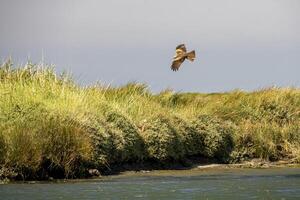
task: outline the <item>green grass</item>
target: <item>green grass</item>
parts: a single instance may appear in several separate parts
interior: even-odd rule
[[[159,163],[180,162],[191,156],[202,157],[219,162],[239,162],[250,159],[257,158],[274,161],[285,159],[296,162],[300,162],[300,90],[296,88],[269,88],[251,92],[245,92],[237,90],[225,93],[202,94],[198,93],[177,93],[167,90],[155,95],[149,91],[146,85],[137,83],[130,83],[121,87],[114,87],[102,85],[96,85],[88,87],[81,87],[75,84],[71,78],[65,75],[58,76],[50,66],[28,64],[21,66],[13,67],[10,61],[2,64],[0,74],[0,178],[6,177],[11,178],[34,179],[53,177],[81,177],[87,175],[87,169],[96,168],[100,170],[125,163],[142,163],[148,161],[154,161]]]

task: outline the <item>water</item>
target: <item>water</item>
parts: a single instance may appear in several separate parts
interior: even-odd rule
[[[37,182],[33,184],[25,183],[17,183],[0,185],[0,199],[6,200],[19,199],[25,200],[38,199],[44,200],[51,199],[62,199],[66,200],[87,199],[283,199],[300,199],[300,168],[277,168],[275,169],[228,169],[176,171],[158,171],[147,173],[128,173],[124,175],[105,177],[100,179],[67,181],[68,182]]]

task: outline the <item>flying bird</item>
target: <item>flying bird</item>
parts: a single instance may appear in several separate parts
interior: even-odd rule
[[[193,62],[195,58],[195,52],[194,50],[189,52],[186,51],[186,48],[184,44],[181,44],[176,47],[175,57],[174,55],[172,63],[171,68],[173,71],[177,71],[182,63],[183,63],[185,59],[187,59]]]

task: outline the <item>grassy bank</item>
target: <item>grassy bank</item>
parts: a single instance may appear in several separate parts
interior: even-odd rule
[[[77,85],[67,76],[59,76],[49,67],[29,64],[13,67],[11,62],[1,64],[0,76],[0,178],[33,179],[52,177],[83,177],[88,175],[88,169],[97,169],[104,171],[125,163],[142,164],[147,162],[160,163],[168,163],[185,162],[189,157],[210,159],[222,163],[236,163],[246,160],[257,158],[273,161],[285,159],[300,163],[300,90],[296,88],[270,88],[252,92],[245,92],[237,90],[231,92],[214,94],[184,93],[177,93],[167,90],[157,94],[151,93],[144,84],[130,83],[121,87],[114,87],[99,85],[87,87],[81,87]]]

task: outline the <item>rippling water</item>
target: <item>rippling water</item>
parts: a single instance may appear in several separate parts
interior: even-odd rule
[[[208,170],[158,171],[147,173],[128,173],[124,175],[105,177],[100,179],[84,180],[79,180],[63,182],[37,182],[33,184],[23,183],[5,184],[0,186],[0,200],[21,199],[26,200],[37,199],[41,199],[45,200],[50,199],[129,199],[288,199],[300,199],[300,168],[279,168],[277,169],[238,169]]]

